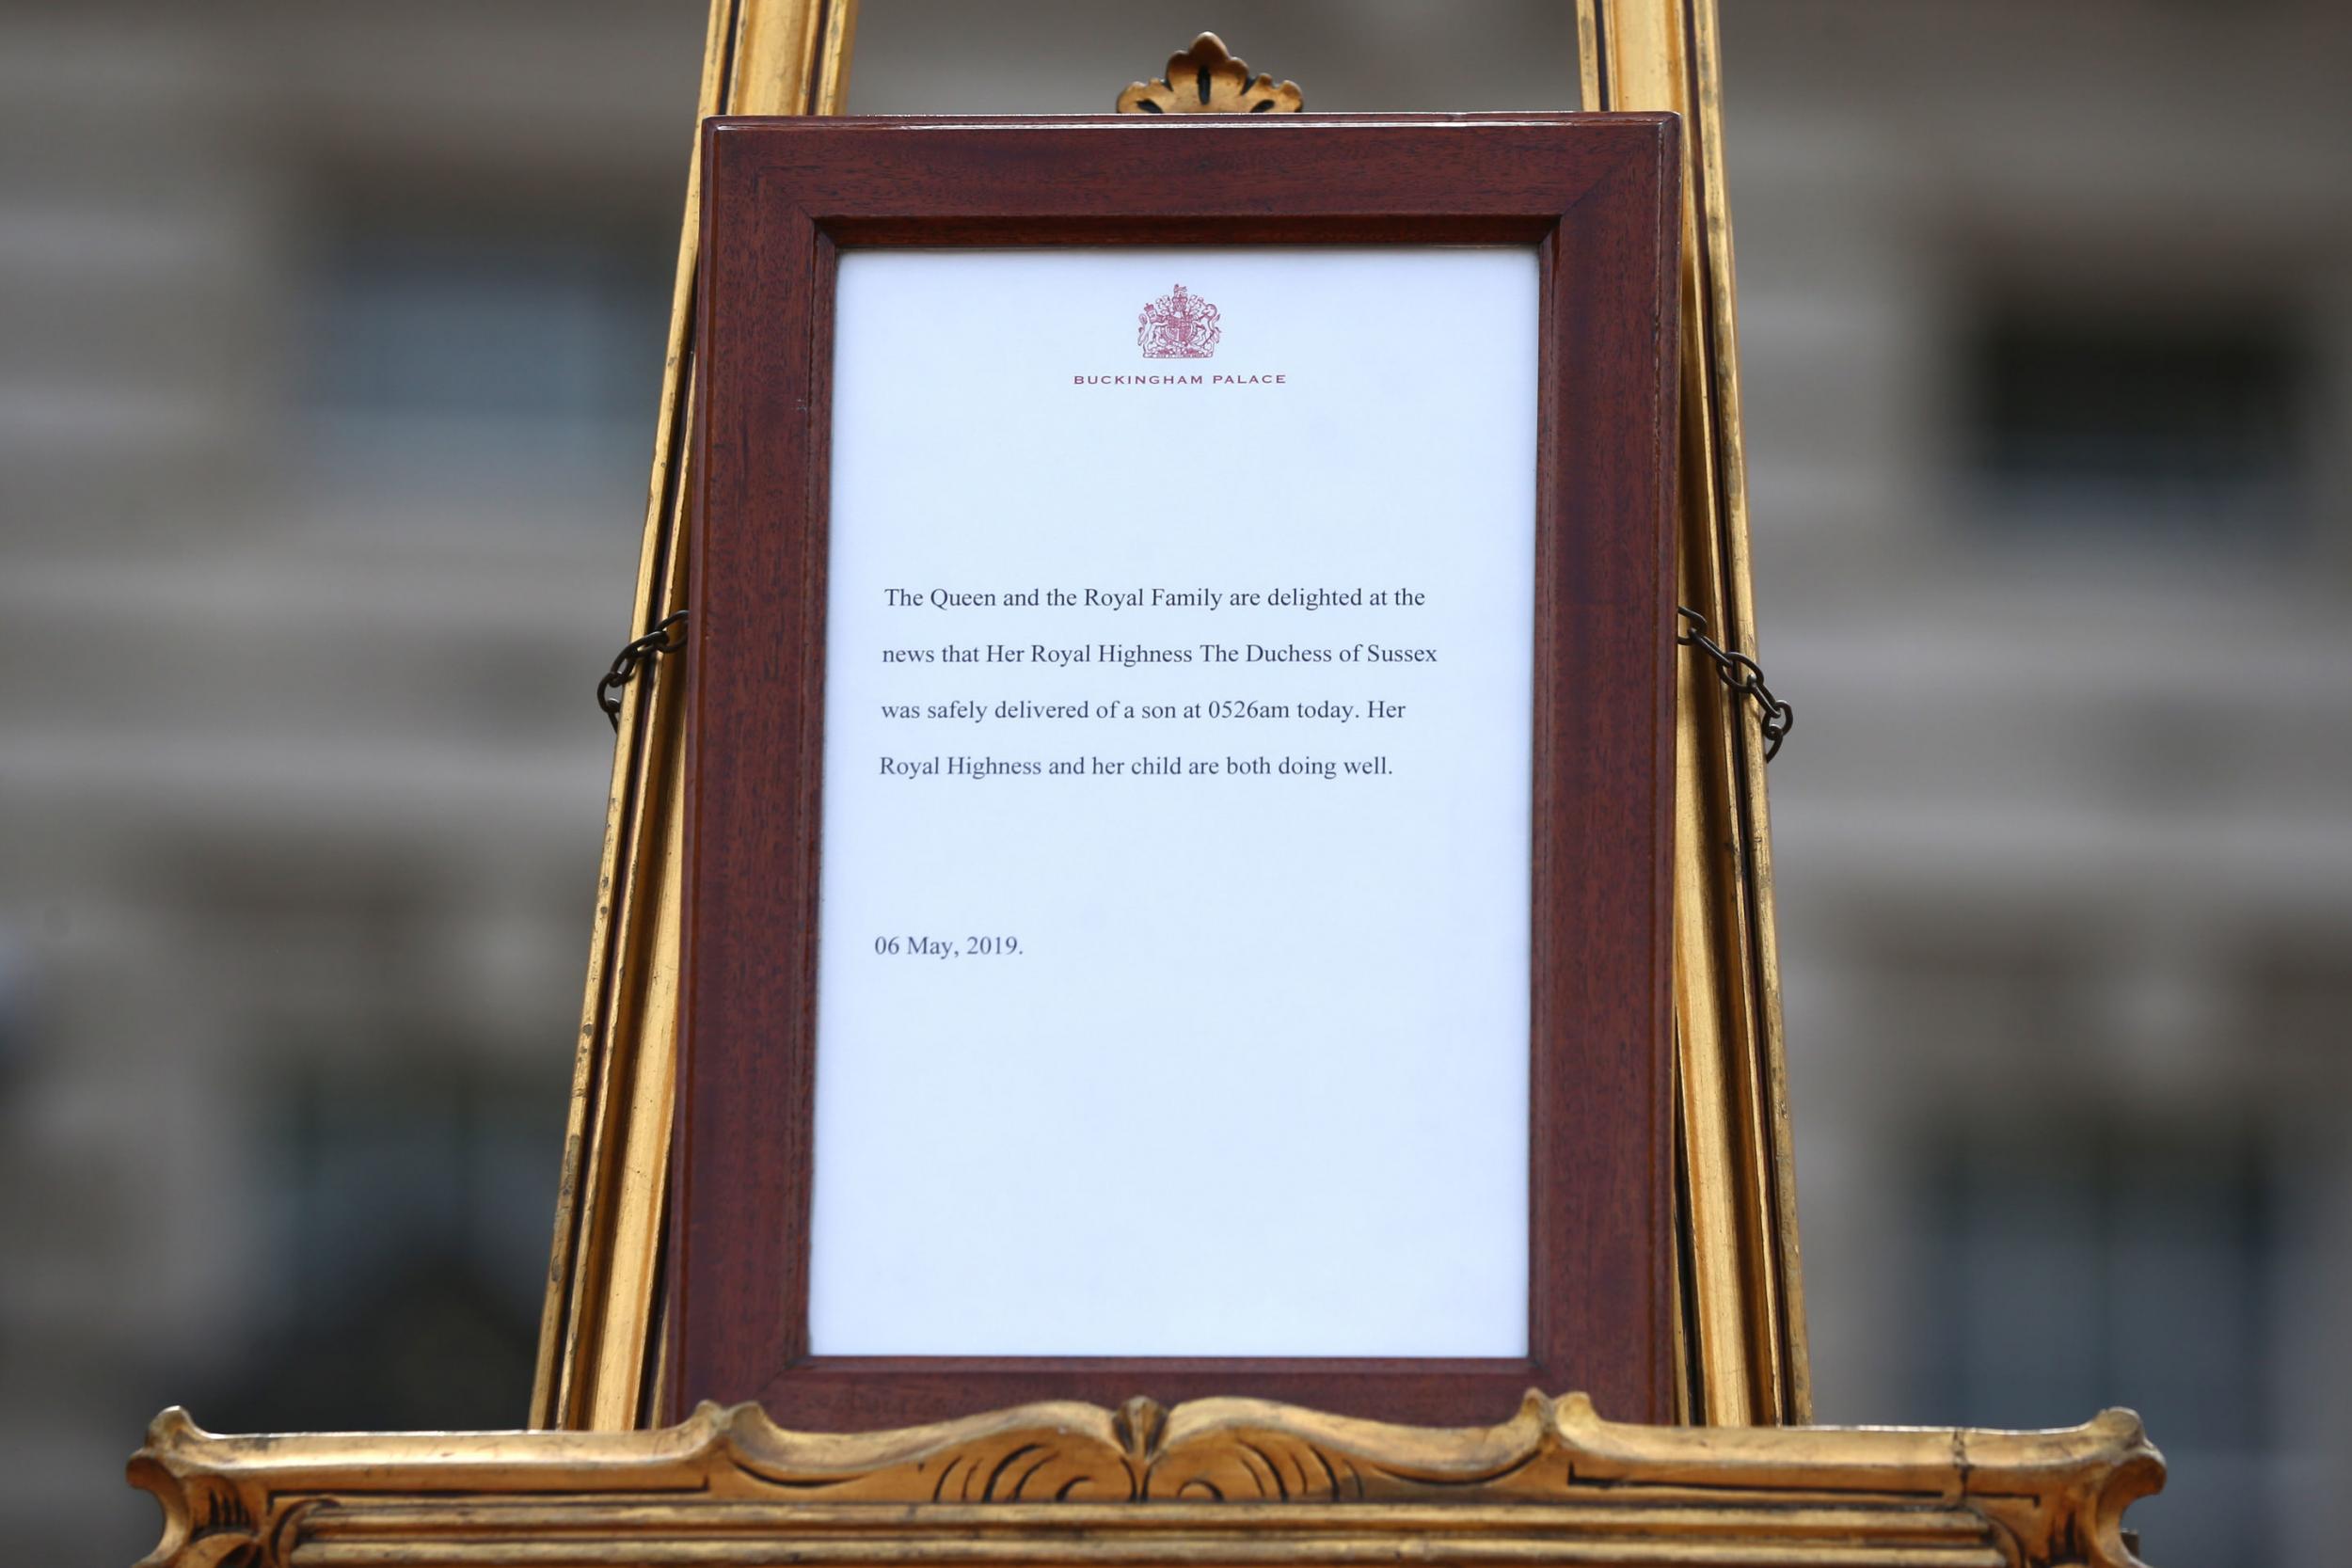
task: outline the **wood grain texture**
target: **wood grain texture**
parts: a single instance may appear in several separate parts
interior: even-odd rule
[[[1508,1420],[1483,1428],[1432,1429],[1359,1420],[1250,1400],[1214,1399],[1168,1409],[1136,1399],[1112,1409],[1064,1401],[910,1429],[848,1435],[782,1430],[755,1406],[703,1406],[670,1430],[622,1433],[522,1433],[213,1436],[176,1409],[158,1417],[128,1474],[163,1505],[164,1536],[141,1568],[550,1568],[556,1564],[1091,1563],[1324,1565],[1408,1562],[1889,1568],[2137,1568],[2122,1519],[2129,1504],[2161,1486],[2164,1465],[2129,1412],[2109,1412],[2075,1429],[2026,1434],[1934,1430],[1676,1430],[1605,1421],[1585,1397],[1526,1395]]]
[[[1587,1387],[1612,1411],[1652,1421],[1672,1414],[1671,1126],[1668,1014],[1673,494],[1680,156],[1673,117],[1635,115],[714,121],[707,129],[698,402],[702,416],[693,549],[683,1021],[670,1298],[671,1407],[757,1398],[787,1423],[838,1427],[924,1421],[1031,1399],[1265,1394],[1351,1414],[1459,1423],[1499,1418],[1529,1385]],[[1531,1356],[1508,1361],[810,1359],[806,1329],[833,274],[838,245],[1532,244],[1543,259],[1543,333],[1537,467],[1532,1010]],[[1180,1150],[1182,1128],[1152,1132]]]

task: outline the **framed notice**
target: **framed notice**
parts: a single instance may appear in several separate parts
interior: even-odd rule
[[[757,1398],[787,1427],[868,1427],[933,1419],[1038,1399],[1257,1394],[1397,1420],[1500,1420],[1528,1386],[1589,1390],[1614,1418],[1672,1416],[1668,943],[1677,125],[1664,115],[1375,119],[712,121],[706,135],[678,1172],[668,1268],[671,1404]]]

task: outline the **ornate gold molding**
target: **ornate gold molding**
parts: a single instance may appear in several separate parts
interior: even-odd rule
[[[2120,1520],[2126,1505],[2161,1485],[2163,1464],[2131,1414],[2115,1410],[2072,1431],[2011,1434],[1939,1430],[1704,1430],[1621,1425],[1599,1418],[1585,1397],[1530,1394],[1511,1420],[1490,1429],[1425,1429],[1343,1418],[1263,1402],[1219,1398],[1164,1408],[1139,1398],[1114,1411],[1079,1403],[1036,1404],[930,1426],[856,1435],[781,1431],[755,1405],[702,1406],[682,1425],[648,1433],[213,1436],[175,1407],[156,1418],[129,1475],[164,1505],[164,1539],[141,1568],[292,1568],[295,1565],[873,1562],[1353,1563],[1426,1559],[1537,1563],[2037,1565],[2132,1568]]]
[[[1116,99],[1116,111],[1122,114],[1295,113],[1303,109],[1303,95],[1294,81],[1276,82],[1263,73],[1252,79],[1246,62],[1233,57],[1216,33],[1202,32],[1187,50],[1171,56],[1162,80],[1131,83]]]

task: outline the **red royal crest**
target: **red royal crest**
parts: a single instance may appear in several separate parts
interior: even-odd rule
[[[1177,284],[1172,293],[1150,303],[1140,311],[1137,341],[1145,358],[1211,358],[1220,339],[1218,308]]]

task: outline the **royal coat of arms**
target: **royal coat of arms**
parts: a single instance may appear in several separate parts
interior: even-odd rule
[[[1221,337],[1217,307],[1177,284],[1172,293],[1150,303],[1140,311],[1137,340],[1144,358],[1211,358]]]

